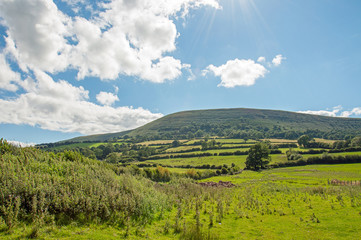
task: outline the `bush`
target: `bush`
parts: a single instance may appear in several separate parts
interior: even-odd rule
[[[137,178],[129,174],[116,175],[121,171],[113,165],[83,157],[80,153],[69,151],[57,154],[49,153],[33,148],[14,149],[8,148],[3,140],[0,145],[4,150],[0,160],[0,214],[10,229],[18,221],[34,221],[39,223],[53,219],[57,224],[66,224],[71,221],[86,222],[100,221],[105,222],[123,222],[120,216],[128,216],[132,219],[143,219],[152,220],[156,211],[162,206],[169,206],[165,201],[166,196],[155,189],[152,182],[143,178]],[[162,180],[169,177],[169,171],[159,171]]]
[[[310,157],[306,160],[302,159],[295,161],[284,162],[271,164],[269,167],[272,168],[286,167],[295,166],[299,166],[315,164],[336,164],[357,163],[361,163],[361,155],[353,155],[337,156],[333,156],[326,153],[325,153],[321,156],[314,156]]]

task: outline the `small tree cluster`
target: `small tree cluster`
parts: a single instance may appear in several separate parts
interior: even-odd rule
[[[250,148],[248,156],[246,160],[246,168],[248,169],[257,171],[257,170],[265,168],[271,159],[269,155],[270,154],[270,150],[268,145],[264,143],[257,143]]]

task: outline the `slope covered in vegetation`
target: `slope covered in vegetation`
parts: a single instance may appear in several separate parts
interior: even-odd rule
[[[37,238],[48,239],[216,239],[358,239],[360,234],[361,195],[360,180],[361,164],[329,165],[319,165],[272,169],[259,172],[247,171],[234,175],[221,175],[201,181],[209,182],[201,185],[189,179],[176,175],[169,175],[168,169],[159,167],[158,173],[168,179],[154,178],[155,182],[146,179],[149,171],[131,167],[127,169],[120,166],[86,158],[77,152],[67,151],[57,154],[45,152],[34,148],[16,148],[1,140],[0,149],[0,238],[11,239]],[[217,184],[209,181],[224,181]]]
[[[343,139],[348,135],[355,136],[361,134],[361,119],[351,118],[341,118],[304,114],[284,111],[270,110],[248,109],[240,108],[238,109],[223,109],[207,110],[187,111],[171,114],[131,131],[118,133],[97,135],[75,138],[68,141],[73,142],[96,141],[110,140],[125,137],[132,137],[140,140],[163,139],[187,139],[197,137],[202,137],[206,135],[233,138],[251,139],[271,138],[296,139],[303,134],[307,134],[313,137],[318,137],[326,139]]]
[[[115,166],[99,161],[86,158],[77,152],[67,151],[57,154],[45,152],[34,148],[18,148],[11,145],[1,139],[0,146],[1,159],[0,164],[0,215],[10,230],[18,221],[32,223],[36,226],[49,223],[66,224],[75,221],[83,223],[96,222],[114,222],[120,225],[125,225],[131,218],[139,221],[150,222],[158,210],[167,206],[166,195],[154,189],[152,182],[144,178],[136,178],[128,174],[119,172]]]

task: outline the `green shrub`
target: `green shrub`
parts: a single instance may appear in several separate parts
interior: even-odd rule
[[[152,221],[157,210],[163,205],[167,205],[164,194],[155,190],[152,182],[144,178],[139,178],[127,173],[117,176],[116,169],[114,165],[86,158],[78,152],[68,151],[56,154],[44,152],[34,148],[13,148],[4,141],[0,142],[2,154],[0,160],[0,214],[10,230],[18,221],[30,222],[40,226],[45,223],[54,221],[58,224],[65,224],[75,221],[82,223],[97,221],[110,222],[123,213],[128,213],[130,218],[145,222]],[[160,175],[164,178],[169,177],[169,171],[163,171]]]

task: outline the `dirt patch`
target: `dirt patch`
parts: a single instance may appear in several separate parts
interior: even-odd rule
[[[207,187],[223,187],[230,188],[236,186],[233,183],[229,182],[219,181],[218,183],[216,182],[204,182],[198,183],[199,185]]]
[[[357,180],[346,181],[344,180],[332,179],[334,180],[329,181],[329,184],[333,185],[344,186],[359,186],[361,185],[361,181]]]

